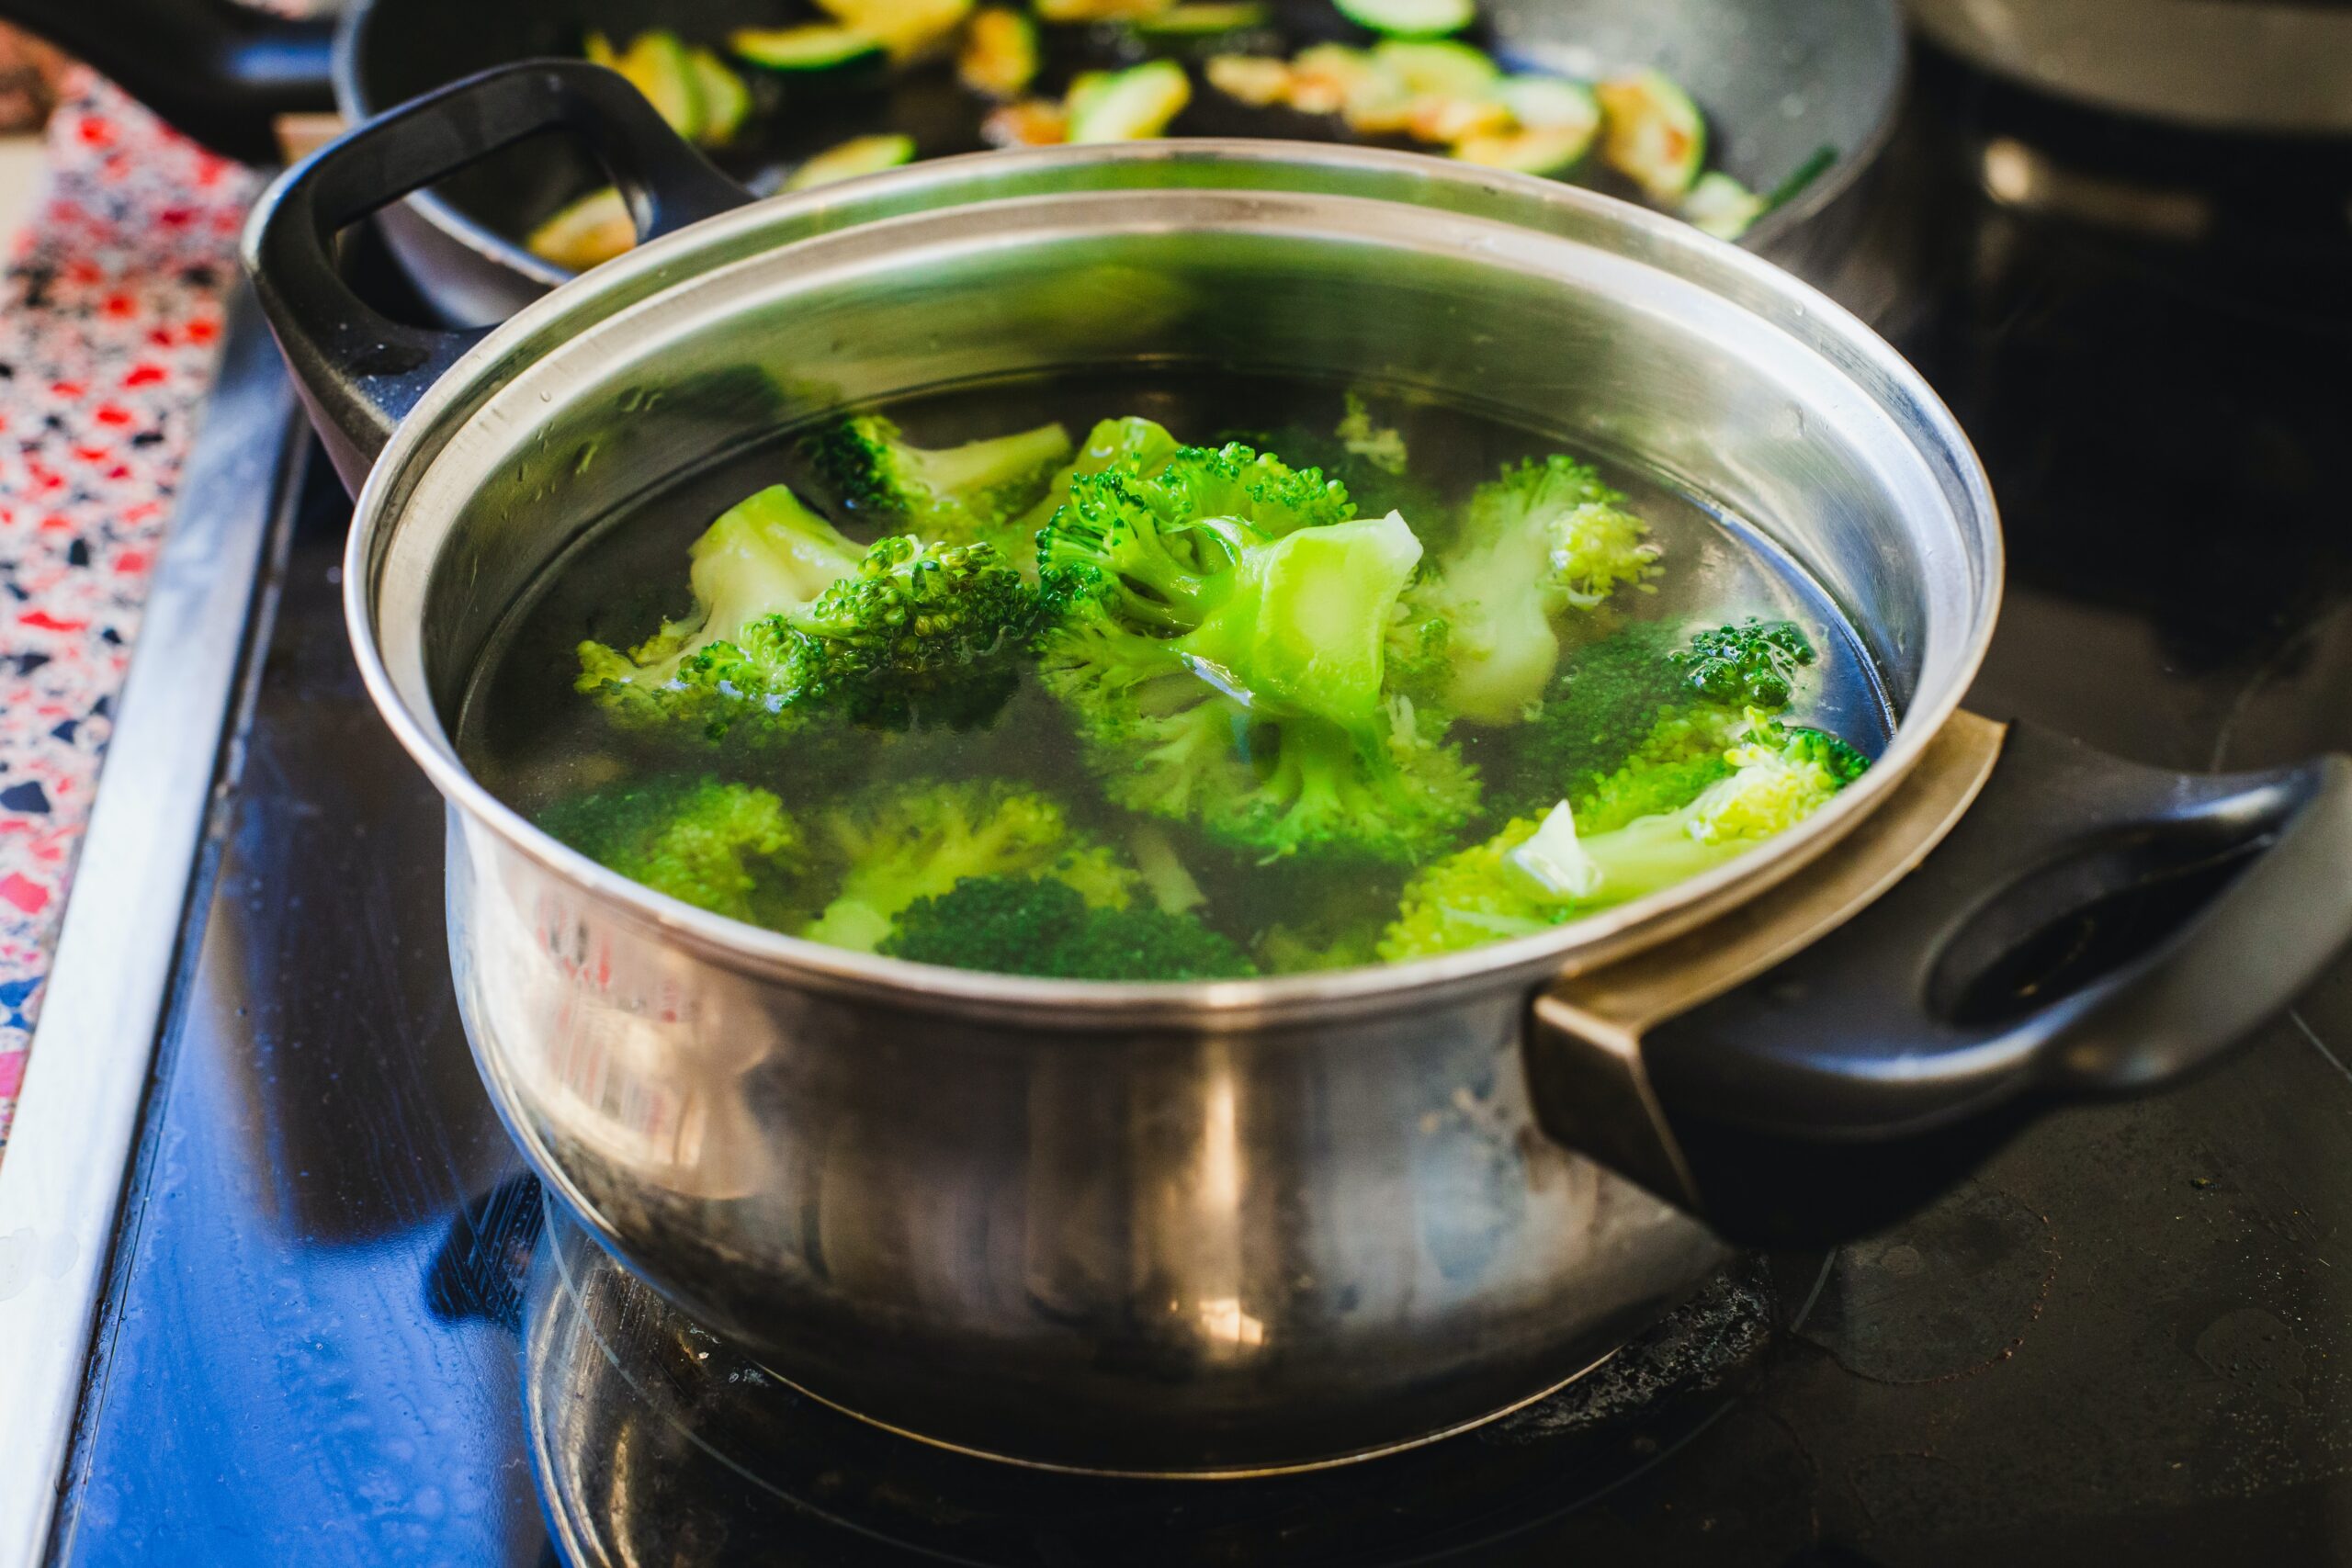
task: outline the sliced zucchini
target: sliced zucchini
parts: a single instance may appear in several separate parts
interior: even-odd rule
[[[1378,67],[1369,52],[1340,44],[1323,44],[1302,51],[1291,63],[1290,106],[1306,114],[1341,113],[1351,102],[1362,101],[1372,96],[1400,99],[1408,96],[1399,77]]]
[[[893,60],[901,62],[922,56],[954,34],[971,13],[976,0],[819,0],[821,8],[836,21],[881,42]]]
[[[1132,24],[1136,32],[1147,38],[1199,38],[1264,27],[1272,20],[1271,7],[1261,0],[1184,0],[1155,14],[1136,18]]]
[[[1414,99],[1406,118],[1406,130],[1422,141],[1453,144],[1472,138],[1501,133],[1510,130],[1514,123],[1510,110],[1495,98],[1427,96]]]
[[[1013,99],[1025,90],[1040,67],[1038,39],[1035,24],[1023,13],[999,6],[989,6],[975,12],[967,29],[956,65],[958,80],[968,89],[997,99]]]
[[[1359,26],[1387,37],[1409,39],[1439,38],[1464,30],[1476,19],[1476,0],[1334,0],[1339,12]]]
[[[1579,83],[1555,76],[1525,75],[1506,77],[1497,87],[1497,96],[1521,127],[1532,130],[1581,130],[1589,139],[1598,131],[1603,116],[1598,100],[1590,88]]]
[[[1705,164],[1707,139],[1703,116],[1683,87],[1654,68],[1611,79],[1596,89],[1606,119],[1605,154],[1611,165],[1637,184],[1647,196],[1663,204],[1676,203],[1695,185]]]
[[[801,165],[786,182],[786,190],[800,191],[874,174],[911,162],[917,151],[913,139],[901,133],[856,137],[818,153]]]
[[[736,55],[754,64],[772,70],[789,72],[822,72],[880,60],[886,50],[876,39],[854,28],[827,24],[812,24],[777,28],[741,28],[729,36],[729,47]]]
[[[636,230],[625,200],[617,190],[608,186],[574,200],[530,231],[525,244],[537,256],[574,272],[581,272],[630,251],[637,243]]]
[[[1694,185],[1681,205],[1681,216],[1694,227],[1719,239],[1736,241],[1742,237],[1770,207],[1769,199],[1753,192],[1731,175],[1718,171],[1705,174]]]
[[[1001,148],[1051,145],[1066,141],[1068,116],[1063,104],[1041,98],[1025,98],[1000,106],[982,121],[981,137],[991,146]]]
[[[1501,79],[1501,72],[1491,57],[1476,48],[1454,41],[1384,39],[1370,51],[1373,64],[1395,75],[1412,95],[1456,98],[1475,98],[1492,95]]]
[[[1034,0],[1035,12],[1042,20],[1057,24],[1083,24],[1106,21],[1142,21],[1169,9],[1172,0]]]
[[[1263,107],[1286,102],[1292,94],[1293,68],[1277,57],[1222,53],[1206,61],[1204,73],[1212,86],[1237,101],[1251,107]]]
[[[751,114],[752,100],[748,85],[710,49],[696,47],[690,51],[689,60],[700,94],[703,116],[698,141],[707,147],[722,147],[730,142]]]
[[[663,28],[639,34],[620,57],[617,67],[680,135],[693,141],[702,134],[705,118],[701,87],[689,52],[677,35]]]
[[[1173,61],[1157,60],[1116,73],[1092,73],[1074,83],[1066,106],[1069,111],[1068,140],[1074,143],[1092,143],[1147,139],[1159,136],[1191,100],[1191,83],[1182,66]]]
[[[1589,152],[1594,140],[1593,129],[1523,127],[1513,130],[1483,132],[1461,140],[1452,148],[1454,158],[1483,166],[1538,175],[1555,175],[1572,167]]]
[[[1369,136],[1388,136],[1410,131],[1417,114],[1436,115],[1435,100],[1416,99],[1385,73],[1377,73],[1351,86],[1340,108],[1341,117],[1351,131]]]

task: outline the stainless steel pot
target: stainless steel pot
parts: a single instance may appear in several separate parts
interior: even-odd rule
[[[1172,142],[940,162],[805,197],[744,206],[608,75],[549,65],[482,76],[356,132],[278,182],[247,234],[248,264],[329,441],[360,487],[346,584],[359,664],[389,723],[449,801],[449,936],[460,1001],[488,1087],[536,1169],[622,1258],[686,1310],[817,1396],[930,1439],[1046,1465],[1187,1475],[1277,1468],[1373,1452],[1477,1421],[1569,1378],[1707,1273],[1734,1233],[1858,1224],[1900,1183],[1823,1150],[1932,1176],[2028,1087],[2125,1083],[2191,1066],[2284,1002],[2352,928],[2352,764],[2222,781],[2149,773],[1956,714],[1998,604],[2000,546],[1985,479],[1947,412],[1901,359],[1833,305],[1768,265],[1652,214],[1570,188],[1408,156],[1261,143]],[[1037,981],[922,968],[744,928],[651,895],[546,839],[470,778],[450,741],[456,705],[495,633],[568,548],[651,501],[707,511],[751,482],[787,426],[841,406],[911,390],[1141,360],[1373,379],[1489,409],[1707,498],[1787,549],[1845,608],[1904,716],[1879,767],[1804,828],[1706,878],[1544,936],[1412,966],[1276,980],[1151,987]],[[653,243],[552,295],[472,346],[381,321],[336,282],[328,243],[344,225],[492,147],[559,123],[586,136],[636,205]],[[2173,916],[2052,968],[2031,945],[2055,927],[2168,897]]]
[[[1942,46],[2000,75],[2095,107],[2195,128],[2290,135],[2352,134],[2352,11],[2335,0],[1908,0],[1920,29]]]

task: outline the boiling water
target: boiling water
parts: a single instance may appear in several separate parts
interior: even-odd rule
[[[582,790],[661,774],[731,773],[775,791],[791,809],[805,809],[873,784],[923,777],[1022,780],[1047,792],[1105,840],[1121,842],[1134,820],[1103,802],[1058,705],[1030,679],[983,731],[932,733],[847,756],[730,757],[695,741],[671,748],[616,734],[572,684],[582,639],[628,648],[690,606],[686,548],[717,513],[751,491],[783,479],[862,543],[876,532],[872,521],[839,513],[783,434],[764,454],[692,478],[594,533],[559,561],[508,618],[469,689],[458,726],[460,755],[487,787],[527,815]],[[1870,756],[1880,753],[1893,731],[1889,702],[1848,625],[1794,562],[1756,532],[1687,496],[1601,461],[1602,477],[1625,493],[1664,552],[1654,593],[1619,592],[1611,605],[1635,616],[1709,626],[1755,616],[1800,624],[1818,651],[1789,718],[1835,732]],[[1330,458],[1342,404],[1340,389],[1309,383],[1158,375],[988,386],[914,398],[886,409],[918,446],[941,446],[1060,421],[1076,435],[1104,416],[1142,415],[1195,445],[1248,438],[1297,462]],[[1399,508],[1435,555],[1442,550],[1449,518],[1474,488],[1508,464],[1561,450],[1591,460],[1573,446],[1479,414],[1363,388],[1378,423],[1400,429],[1412,457],[1402,480],[1359,465],[1341,471],[1364,514]],[[1292,861],[1264,865],[1170,827],[1216,921],[1239,942],[1290,916],[1309,887],[1327,910],[1335,879]],[[1515,784],[1501,732],[1461,725],[1453,737],[1498,794]],[[1372,917],[1393,911],[1406,870],[1373,874],[1353,866],[1340,882]],[[1468,844],[1501,825],[1483,819],[1463,831]]]

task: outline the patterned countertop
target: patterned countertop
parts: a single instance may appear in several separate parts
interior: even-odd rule
[[[156,555],[217,357],[221,299],[234,265],[234,238],[257,185],[252,173],[195,148],[93,74],[76,71],[48,129],[48,181],[10,259],[0,296],[0,1148],[4,1150],[81,839]]]

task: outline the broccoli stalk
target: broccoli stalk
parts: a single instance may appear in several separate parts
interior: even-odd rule
[[[1040,560],[1050,626],[1039,645],[1042,679],[1072,712],[1113,801],[1133,810],[1200,822],[1213,837],[1267,857],[1306,852],[1408,862],[1441,845],[1476,807],[1476,777],[1388,686],[1385,654],[1400,596],[1419,558],[1420,545],[1399,516],[1347,522],[1345,496],[1317,474],[1234,446],[1182,449],[1148,477],[1112,469],[1074,479],[1069,500],[1040,536]]]
[[[878,950],[885,954],[923,963],[1011,975],[1091,980],[1176,981],[1249,976],[1257,970],[1231,941],[1188,916],[1157,908],[1093,907],[1074,886],[1054,878],[978,877],[961,880],[945,895],[919,899],[905,909]]]
[[[804,449],[850,511],[874,514],[931,541],[953,544],[993,543],[1017,564],[1026,558],[1026,541],[1016,536],[1018,522],[1046,489],[1054,474],[1073,454],[1069,434],[1059,423],[944,449],[924,449],[909,445],[897,423],[878,414],[850,418],[809,439]]]
[[[1858,751],[1824,732],[1783,726],[1758,711],[1744,737],[1724,751],[1723,774],[1676,810],[1637,817],[1609,831],[1589,831],[1567,801],[1558,803],[1540,820],[1516,819],[1491,840],[1423,870],[1408,884],[1398,915],[1381,940],[1380,956],[1392,963],[1458,951],[1547,930],[1592,911],[1642,898],[1716,867],[1804,820],[1868,767]]]
[[[581,669],[575,689],[594,697],[615,722],[628,728],[677,728],[723,731],[736,701],[728,682],[745,644],[764,648],[756,631],[762,621],[805,608],[860,565],[861,550],[780,484],[756,493],[718,517],[690,547],[690,582],[695,604],[688,616],[665,623],[653,637],[626,653],[590,639],[576,649]]]
[[[765,790],[702,778],[616,786],[558,803],[541,814],[537,825],[552,836],[621,874],[687,904],[749,923],[771,924],[781,912],[780,895],[805,863],[803,834],[776,795]]]
[[[1464,719],[1492,726],[1517,723],[1540,700],[1560,659],[1557,620],[1573,610],[1590,611],[1623,586],[1644,584],[1656,571],[1658,553],[1643,522],[1622,507],[1625,497],[1602,484],[1591,468],[1556,456],[1505,468],[1501,478],[1478,488],[1464,513],[1459,537],[1412,595],[1413,620],[1439,619],[1449,625],[1452,668],[1444,688],[1445,705]]]
[[[918,899],[945,896],[966,878],[1051,878],[1071,886],[1091,908],[1125,908],[1136,895],[1138,879],[1113,852],[1073,829],[1059,806],[1039,794],[1001,784],[927,782],[903,785],[834,810],[820,824],[828,852],[848,868],[835,897],[800,934],[839,947],[872,952],[889,935],[897,917]]]

